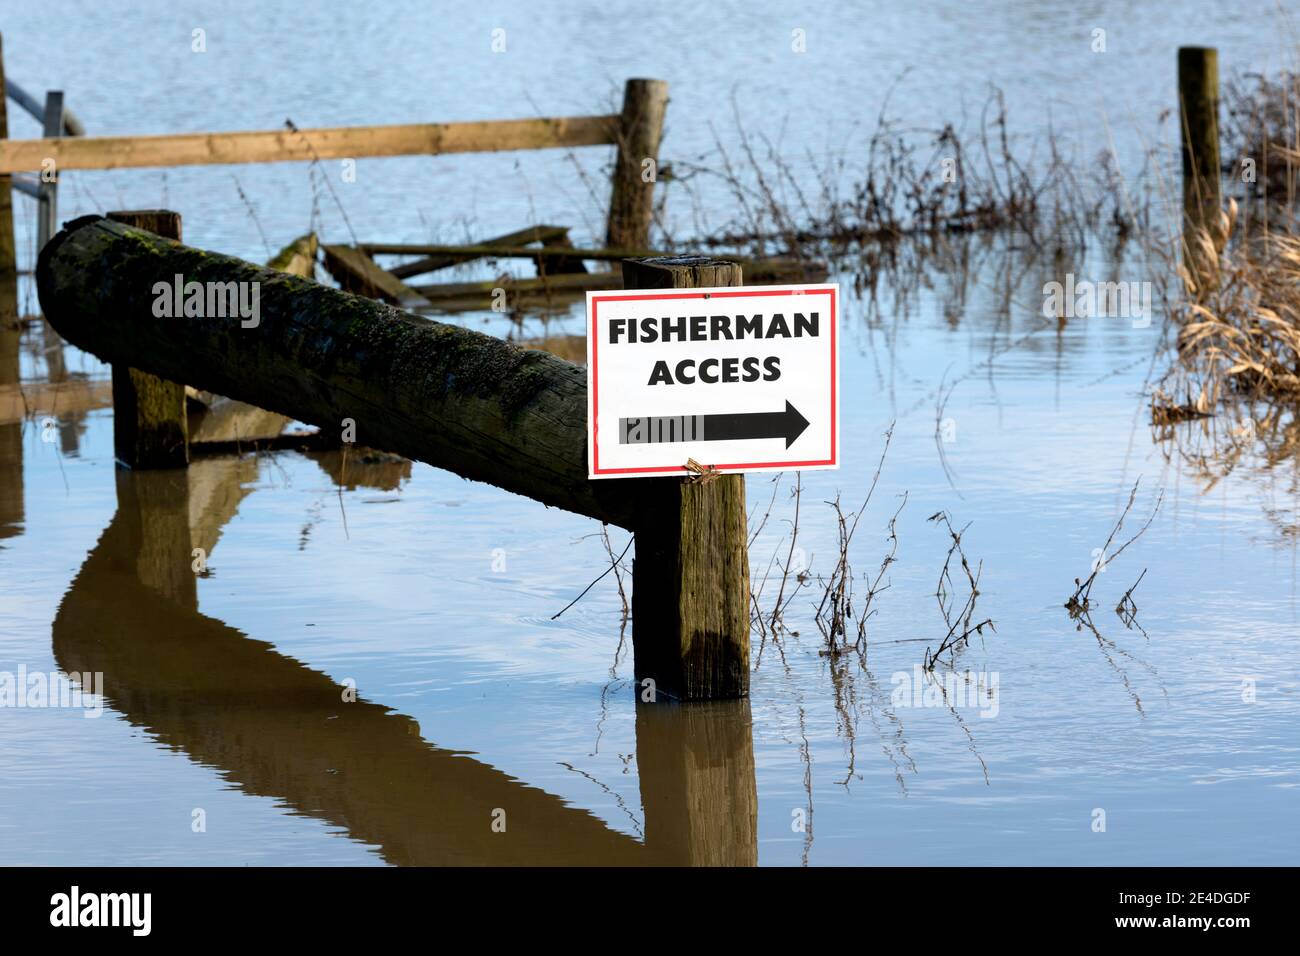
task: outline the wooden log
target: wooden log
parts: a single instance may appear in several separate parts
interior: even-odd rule
[[[127,467],[135,469],[180,468],[188,463],[188,423],[185,386],[178,381],[165,379],[134,367],[128,358],[112,362],[114,444],[116,459]],[[108,219],[178,241],[181,237],[180,214],[163,210],[109,212]],[[149,291],[152,299],[152,282]]]
[[[653,680],[656,690],[684,700],[747,697],[749,684],[749,575],[744,475],[728,474],[702,481],[691,478],[650,479],[663,485],[670,500],[657,522],[637,530],[633,578],[634,661],[637,681]],[[743,285],[743,274],[739,264],[706,257],[628,260],[622,265],[625,289],[688,288]]]
[[[511,297],[511,306],[516,304],[514,297],[531,297],[537,293],[572,293],[623,288],[623,278],[620,273],[598,272],[551,275],[519,279],[496,279],[454,283],[418,284],[411,287],[413,291],[440,308],[448,308],[446,300],[471,300],[474,306],[483,307],[485,298],[491,296],[497,288],[505,289]],[[756,275],[749,284],[788,281],[819,281],[826,276],[824,272],[809,272],[803,265],[792,260],[763,260],[753,262]]]
[[[401,279],[437,270],[488,256],[488,253],[477,253],[461,254],[454,251],[449,255],[434,247],[428,248],[375,243],[362,244],[358,248],[372,256],[379,254],[420,254],[426,257],[409,263],[404,263],[389,270],[391,274]],[[525,246],[530,243],[545,242],[568,236],[569,227],[538,225],[483,241],[478,246],[488,248]]]
[[[557,316],[570,314],[572,304],[584,299],[585,291],[581,289],[549,289],[544,288],[532,291],[514,291],[508,301],[509,312],[541,316]],[[432,301],[429,309],[422,310],[422,315],[434,310],[442,315],[470,311],[481,311],[492,308],[493,302],[490,294],[476,293],[452,298],[438,298]]]
[[[503,487],[536,500],[628,528],[657,520],[663,482],[649,479],[595,482],[587,480],[585,369],[538,351],[521,349],[482,333],[406,314],[390,306],[215,253],[199,250],[93,215],[72,221],[41,253],[36,275],[40,301],[51,321],[72,343],[110,363],[126,363],[162,377],[241,400],[339,434],[345,418],[355,421],[357,441]],[[181,273],[187,281],[260,282],[258,327],[244,328],[239,317],[167,318],[153,315],[153,284]]]
[[[58,178],[61,172],[56,163],[48,180],[43,174],[38,184],[37,249],[41,249],[57,230],[57,196]],[[46,137],[58,137],[62,134],[63,95],[62,91],[50,91],[46,94],[44,118],[44,133]]]
[[[9,174],[0,174],[0,328],[18,318],[18,296],[16,246],[13,217],[11,180]],[[0,145],[8,139],[7,96],[8,88],[4,71],[3,48],[3,37],[0,35]]]
[[[584,274],[588,271],[581,256],[577,254],[574,246],[567,234],[544,243],[542,251],[549,254],[536,260],[539,277],[563,274]]]
[[[309,233],[294,240],[281,249],[268,263],[269,268],[308,278],[314,278],[316,257],[318,248],[318,240],[315,233]]]
[[[407,308],[419,306],[425,302],[421,294],[379,266],[365,253],[351,246],[339,245],[324,245],[323,249],[326,268],[346,291],[379,299]]]
[[[540,265],[570,258],[597,261],[621,261],[629,258],[672,257],[678,253],[634,248],[580,248],[556,242],[538,247],[519,245],[495,245],[491,242],[462,245],[448,244],[444,245],[362,244],[358,247],[372,255],[389,254],[427,254],[431,258],[395,267],[387,271],[399,278],[477,259],[531,259]],[[759,259],[731,256],[729,260],[743,265],[747,280],[753,282],[752,271],[768,277],[777,275],[798,276],[811,269],[824,274],[824,264],[783,257]],[[554,264],[546,266],[548,271],[555,271]],[[438,263],[428,268],[424,263]],[[419,271],[413,270],[419,264]]]
[[[619,117],[604,115],[474,122],[177,134],[167,135],[46,139],[0,142],[0,172],[40,171],[42,159],[52,157],[60,169],[105,169],[324,160],[343,158],[509,151],[615,144]]]
[[[1212,241],[1220,248],[1225,237],[1218,236],[1218,222],[1222,206],[1218,128],[1218,108],[1219,94],[1217,52],[1214,48],[1183,47],[1178,50],[1178,64],[1184,216],[1184,263],[1200,285],[1217,275],[1216,262],[1207,260],[1218,259],[1193,238],[1199,233],[1208,233]]]
[[[607,226],[607,246],[642,249],[647,246],[653,211],[653,186],[657,173],[658,153],[668,98],[668,86],[665,81],[645,79],[629,79],[626,84],[617,143],[618,148],[612,186]],[[655,171],[653,176],[647,180],[647,170]]]
[[[447,283],[413,286],[414,291],[430,302],[474,295],[490,296],[498,287],[510,293],[557,291],[582,291],[622,288],[622,276],[616,273],[574,273],[532,278],[505,278],[455,283]]]

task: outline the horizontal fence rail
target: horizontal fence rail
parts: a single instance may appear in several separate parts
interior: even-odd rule
[[[59,169],[104,169],[256,163],[346,158],[489,152],[617,144],[621,118],[616,115],[589,116],[426,124],[418,124],[109,137],[50,138],[0,141],[0,174],[39,171],[44,161],[51,158]]]

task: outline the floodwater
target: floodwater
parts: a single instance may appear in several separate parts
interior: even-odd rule
[[[82,864],[758,863],[763,864],[1294,864],[1300,752],[1296,460],[1247,461],[1209,481],[1148,427],[1144,387],[1161,368],[1162,318],[1042,319],[1043,283],[1069,269],[1084,278],[1147,281],[1151,270],[1132,249],[1115,258],[1099,247],[1067,268],[997,238],[968,240],[922,276],[881,274],[874,294],[852,291],[857,269],[843,270],[843,469],[803,475],[797,558],[813,577],[791,603],[780,645],[755,633],[751,699],[696,707],[637,703],[619,592],[611,574],[559,619],[551,619],[609,564],[597,523],[419,464],[298,452],[202,458],[185,472],[134,474],[114,468],[108,368],[32,326],[0,339],[0,672],[104,674],[92,706],[0,708],[0,862]],[[595,111],[591,97],[629,73],[665,76],[674,86],[665,154],[708,149],[708,103],[725,137],[731,86],[770,132],[792,117],[792,138],[877,111],[884,86],[908,63],[918,69],[894,94],[928,115],[961,98],[938,93],[996,80],[1013,108],[1087,133],[1105,108],[1128,143],[1158,137],[1178,43],[1215,42],[1223,59],[1259,69],[1280,58],[1272,5],[1250,16],[1204,4],[1184,29],[1153,7],[1037,3],[1018,15],[945,4],[925,14],[882,3],[845,18],[796,12],[758,19],[715,5],[717,29],[640,7],[636,31],[602,8],[565,5],[549,15],[484,5],[469,19],[418,12],[399,22],[347,4],[318,19],[230,3],[219,14],[144,4],[120,12],[87,4],[57,38],[33,9],[5,17],[6,68],[27,87],[59,85],[93,133],[347,123]],[[562,157],[364,161],[360,187],[337,197],[362,240],[494,234],[530,222],[559,221],[598,235],[600,210]],[[309,170],[288,166],[65,176],[63,214],[164,204],[182,210],[188,241],[255,259],[312,224]],[[826,658],[812,614],[837,553],[832,499],[855,511],[871,485],[892,422],[892,442],[849,552],[861,595],[897,535],[897,550],[866,627],[866,657]],[[977,674],[977,695],[960,683],[937,695],[915,670],[948,630],[934,593],[949,545],[936,512],[948,512],[981,579],[975,618],[995,621],[935,673]],[[753,528],[774,505],[750,551],[756,583],[790,546],[793,475],[748,480]],[[1163,500],[1147,532],[1099,575],[1091,618],[1076,622],[1062,607],[1141,480],[1124,538]],[[488,312],[452,319],[499,335],[581,334],[578,309],[516,327]],[[327,189],[315,225],[341,240],[348,234]],[[806,19],[810,53],[787,63],[790,31]],[[1141,575],[1132,627],[1111,609]],[[126,36],[144,55],[106,60],[99,47]],[[513,51],[490,60],[490,31],[502,23]],[[196,67],[189,33],[206,25],[209,51]],[[1092,27],[1108,27],[1109,54],[1088,51]]]

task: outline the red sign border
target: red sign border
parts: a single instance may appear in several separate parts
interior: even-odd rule
[[[735,291],[710,291],[709,298],[730,298],[790,295],[829,294],[831,319],[830,418],[831,457],[824,460],[732,463],[710,465],[720,471],[739,471],[756,468],[796,468],[838,464],[838,433],[836,417],[837,372],[838,358],[836,337],[837,331],[837,286],[813,288],[795,286],[783,289],[757,288],[742,288]],[[682,466],[640,467],[605,469],[599,468],[598,378],[598,356],[599,336],[597,332],[599,303],[607,301],[644,301],[701,298],[699,289],[669,293],[600,295],[590,297],[591,325],[588,331],[591,343],[590,373],[592,396],[590,409],[591,425],[590,433],[592,456],[591,475],[646,474],[652,473],[683,474]]]

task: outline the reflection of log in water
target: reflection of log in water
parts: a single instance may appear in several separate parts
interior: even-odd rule
[[[53,626],[54,654],[64,671],[103,671],[108,704],[167,746],[178,748],[251,794],[270,796],[299,812],[345,828],[354,839],[377,846],[385,859],[396,864],[633,864],[754,861],[754,772],[747,703],[706,708],[654,707],[638,715],[638,748],[648,844],[612,830],[591,814],[467,756],[428,744],[412,720],[368,701],[344,702],[344,687],[226,624],[198,613],[190,548],[214,543],[222,525],[232,515],[249,479],[247,459],[214,459],[193,463],[187,472],[118,472],[118,512],[64,598]],[[493,812],[505,811],[506,832],[493,832]]]
[[[335,486],[351,491],[359,487],[366,487],[386,491],[397,490],[411,475],[411,461],[400,456],[388,454],[371,449],[345,445],[339,448],[303,451],[304,456],[315,462],[331,479]]]

